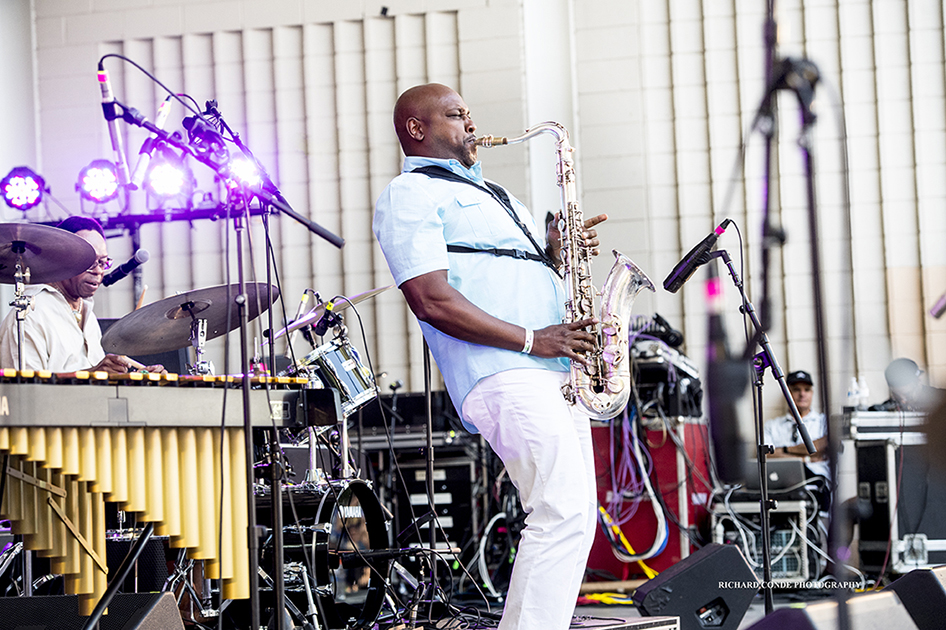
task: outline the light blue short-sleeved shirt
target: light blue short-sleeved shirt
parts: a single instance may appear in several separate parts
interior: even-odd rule
[[[549,268],[540,262],[484,253],[453,253],[447,251],[447,244],[476,248],[515,249],[532,252],[536,250],[501,204],[488,192],[463,183],[434,178],[409,171],[421,166],[438,165],[483,186],[479,161],[468,170],[459,161],[417,157],[405,158],[402,174],[387,186],[377,201],[373,228],[397,285],[432,271],[447,270],[449,284],[475,305],[499,319],[534,330],[561,323],[564,317],[565,294],[560,278]],[[569,369],[568,359],[545,359],[513,351],[461,341],[420,321],[423,333],[445,381],[446,387],[457,410],[461,410],[465,397],[480,379],[507,370],[521,368],[540,368],[563,372]],[[513,206],[521,221],[529,227],[536,242],[543,243],[544,238],[525,206],[510,195]]]

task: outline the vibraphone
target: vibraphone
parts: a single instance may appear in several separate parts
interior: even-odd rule
[[[64,376],[43,372],[3,370],[0,376],[0,452],[9,456],[0,516],[11,521],[13,533],[22,535],[25,547],[50,560],[53,573],[64,575],[66,593],[79,595],[80,613],[89,616],[107,587],[105,502],[111,502],[143,523],[154,522],[156,534],[169,537],[170,547],[187,549],[188,557],[205,561],[205,573],[212,579],[222,579],[222,598],[249,599],[247,476],[240,377],[139,374],[117,375],[82,372]],[[303,390],[307,380],[283,377],[253,377],[249,410],[254,428],[304,426],[318,416],[342,418],[334,390]]]

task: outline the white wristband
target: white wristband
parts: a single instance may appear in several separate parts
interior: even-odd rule
[[[525,342],[523,348],[521,352],[525,354],[530,354],[533,347],[534,339],[534,331],[530,329],[526,329],[526,333]]]

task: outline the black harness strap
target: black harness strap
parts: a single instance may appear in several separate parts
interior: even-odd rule
[[[528,228],[521,220],[515,212],[508,195],[501,186],[486,181],[485,187],[437,165],[429,165],[413,169],[411,172],[424,174],[430,177],[468,184],[489,194],[504,207],[509,215],[534,247],[537,253],[514,249],[486,248],[474,248],[457,245],[448,245],[446,250],[456,253],[487,253],[498,256],[504,256],[540,262],[546,265],[561,277],[557,266],[545,250],[536,242]]]

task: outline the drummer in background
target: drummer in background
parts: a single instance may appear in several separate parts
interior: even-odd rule
[[[25,293],[34,299],[22,325],[24,342],[22,356],[24,370],[46,370],[51,372],[104,371],[111,373],[125,373],[136,370],[161,373],[167,371],[160,365],[145,366],[126,356],[104,353],[101,341],[102,335],[98,320],[94,314],[92,297],[100,285],[112,262],[108,256],[105,236],[101,226],[95,219],[73,215],[56,226],[86,239],[93,247],[97,258],[89,269],[71,278],[47,284],[28,285]],[[16,309],[9,312],[0,325],[0,367],[18,369]]]

